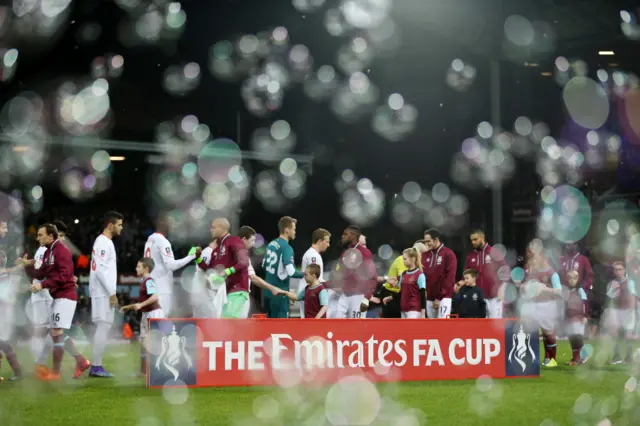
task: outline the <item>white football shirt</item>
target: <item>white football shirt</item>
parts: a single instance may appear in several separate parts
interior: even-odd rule
[[[116,294],[117,286],[117,260],[115,247],[112,240],[102,233],[95,240],[93,247],[90,265],[89,289],[91,297],[107,297]]]
[[[168,295],[172,294],[173,288],[173,271],[180,269],[195,259],[194,255],[184,257],[183,259],[175,260],[171,244],[165,236],[159,233],[152,233],[145,244],[144,253],[144,258],[151,258],[154,262],[154,268],[150,275],[156,283],[159,295]]]
[[[323,262],[322,257],[318,251],[312,247],[310,247],[303,256],[302,261],[301,269],[303,273],[308,265],[313,264],[317,264],[320,268],[320,282],[324,282],[323,271]]]
[[[52,300],[48,289],[43,289],[39,292],[31,294],[31,302],[46,301]],[[43,246],[39,247],[34,256],[35,263],[34,266],[35,269],[39,269],[42,266],[44,253],[46,252],[46,247]],[[40,283],[40,280],[33,279],[32,282],[33,284]]]

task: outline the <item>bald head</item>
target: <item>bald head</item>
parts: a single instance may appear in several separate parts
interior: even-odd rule
[[[213,239],[219,239],[223,237],[229,233],[230,227],[230,222],[225,218],[217,218],[212,222],[211,233]]]

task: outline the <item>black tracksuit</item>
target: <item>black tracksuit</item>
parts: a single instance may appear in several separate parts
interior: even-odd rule
[[[462,286],[458,293],[454,294],[452,305],[452,314],[457,314],[459,318],[486,318],[486,302],[482,290],[476,286],[471,287],[469,286]]]

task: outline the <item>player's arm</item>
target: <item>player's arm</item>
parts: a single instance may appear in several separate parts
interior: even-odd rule
[[[367,250],[362,254],[366,253],[366,256],[363,256],[363,262],[365,266],[367,274],[365,275],[369,278],[366,279],[367,283],[367,291],[364,296],[367,300],[372,296],[376,289],[378,282],[378,277],[374,261],[370,252]]]
[[[158,302],[159,298],[157,294],[157,287],[153,279],[148,279],[145,283],[147,295],[150,296],[145,301],[135,304],[134,307],[135,310],[139,310],[154,303]]]
[[[224,272],[227,277],[243,270],[248,269],[250,262],[248,251],[244,246],[241,240],[238,243],[230,245],[230,249],[234,257],[236,263],[232,267],[226,268]]]
[[[384,297],[382,301],[385,305],[392,301],[395,297],[395,295],[390,295],[385,297]],[[400,275],[400,277],[398,279],[397,287],[401,288],[402,280],[402,275]],[[396,295],[398,296],[401,294],[399,293]]]
[[[163,263],[166,268],[171,271],[175,271],[182,268],[197,258],[196,254],[200,247],[191,247],[188,255],[181,259],[176,260],[173,253],[171,243],[167,240],[161,248],[162,254]],[[201,255],[201,249],[200,252]]]
[[[486,318],[487,316],[487,302],[484,298],[484,294],[480,288],[476,287],[476,291],[478,295],[478,302],[477,306],[480,308],[480,312],[477,314],[479,314],[477,318]]]
[[[278,293],[283,296],[287,297],[292,301],[303,301],[304,299],[304,290],[297,294],[290,291],[288,291],[280,290]]]
[[[66,250],[57,250],[54,252],[55,260],[55,264],[49,266],[49,272],[45,278],[38,284],[32,285],[32,291],[38,287],[42,289],[49,289],[63,285],[73,278],[73,270],[67,270],[66,265],[73,265],[71,252],[65,249]],[[58,270],[53,273],[52,274],[54,266]]]
[[[326,314],[328,310],[329,300],[328,292],[326,289],[322,289],[319,294],[319,299],[321,307],[321,308],[315,318],[319,319],[323,318]]]
[[[91,262],[95,262],[96,267],[95,271],[98,282],[104,290],[110,297],[114,297],[116,295],[117,281],[109,282],[108,276],[109,268],[109,261],[112,260],[115,262],[115,253],[109,245],[105,244],[99,244],[99,243],[94,246]]]
[[[447,294],[452,294],[453,292],[456,281],[457,263],[457,258],[452,252],[448,251],[446,257],[444,260],[444,275],[440,283],[440,292],[439,297],[436,297],[436,299],[441,300],[447,296]]]
[[[592,289],[594,276],[593,270],[592,268],[589,260],[583,257],[584,261],[583,263],[584,279],[582,284],[582,288],[586,289],[587,291]]]
[[[426,318],[426,278],[424,273],[420,273],[417,282],[420,294],[420,303],[422,318]]]
[[[255,274],[255,272],[251,275],[249,275],[249,278],[252,284],[256,285],[258,287],[271,291],[273,295],[283,294],[281,293],[284,291],[268,283],[260,277]]]
[[[554,272],[554,273],[551,278],[552,289],[551,291],[559,296],[562,292],[562,286],[559,274]]]
[[[294,261],[294,254],[292,248],[289,246],[283,247],[282,258],[283,264],[288,275],[292,278],[297,278],[299,279],[304,277],[303,273],[295,268]]]

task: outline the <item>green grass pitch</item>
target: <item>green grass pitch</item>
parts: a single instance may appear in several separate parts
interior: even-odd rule
[[[20,382],[0,382],[0,425],[87,426],[137,425],[142,426],[181,425],[237,425],[241,426],[300,425],[330,425],[326,412],[331,412],[334,423],[387,425],[391,426],[444,425],[548,426],[557,425],[640,425],[640,386],[634,390],[639,367],[626,365],[608,366],[599,361],[597,348],[595,360],[588,365],[570,368],[563,363],[571,357],[568,342],[561,341],[558,348],[558,359],[562,365],[555,369],[543,372],[539,379],[478,380],[382,384],[367,390],[332,389],[227,388],[160,390],[147,390],[142,379],[130,377],[138,370],[138,344],[113,346],[108,351],[104,364],[119,377],[115,379],[90,379],[86,376],[77,381],[69,380],[54,384],[37,382],[29,377]],[[66,376],[71,375],[72,361],[65,356]],[[10,376],[9,366],[4,362],[0,375]],[[28,351],[20,350],[21,360],[30,360]],[[89,347],[82,347],[83,352],[89,354]],[[24,365],[29,374],[31,365]]]

